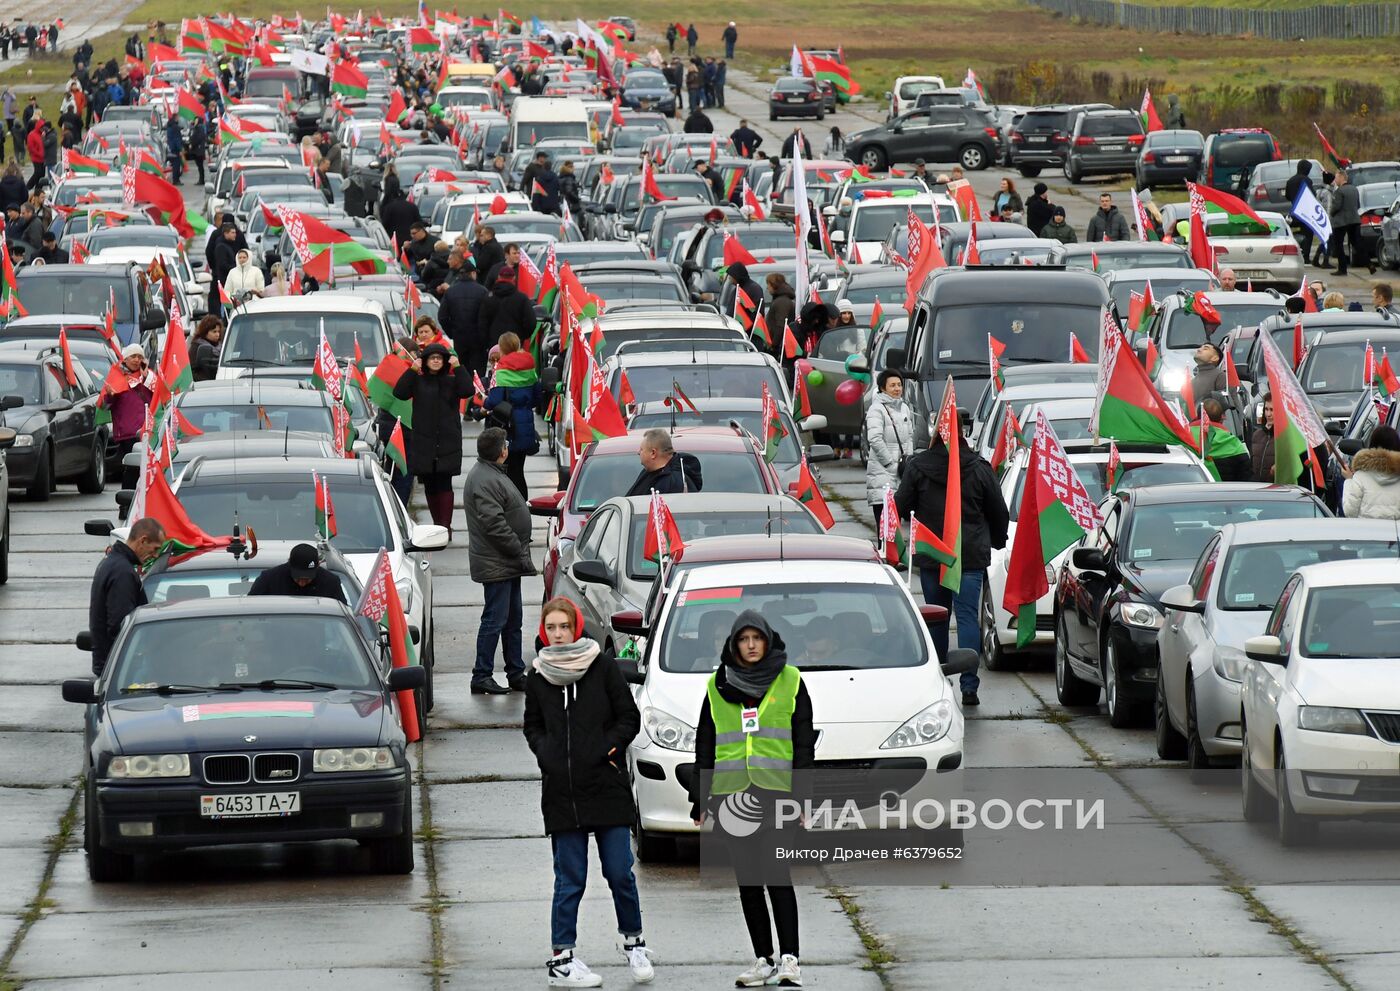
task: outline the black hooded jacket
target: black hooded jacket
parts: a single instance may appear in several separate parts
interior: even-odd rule
[[[460,400],[473,394],[473,385],[469,371],[463,368],[452,369],[447,363],[439,373],[427,372],[426,359],[435,354],[450,359],[448,349],[439,344],[430,344],[420,351],[424,364],[422,373],[412,369],[404,372],[394,387],[396,398],[413,400],[413,437],[408,453],[409,473],[418,476],[437,474],[457,475],[462,471],[462,438]]]
[[[534,305],[525,294],[519,291],[514,281],[497,281],[490,289],[490,294],[482,300],[478,314],[478,328],[484,330],[488,340],[494,342],[503,334],[509,332],[515,333],[524,341],[530,337],[535,327]]]
[[[677,494],[685,492],[698,492],[702,490],[702,471],[699,459],[693,455],[674,451],[673,457],[662,467],[650,472],[643,468],[627,492],[626,496],[649,496],[653,489],[662,495]]]
[[[734,262],[727,267],[727,275],[749,298],[753,304],[761,304],[767,299],[762,288],[749,274],[746,265],[741,262]]]
[[[755,708],[760,701],[727,684],[727,668],[736,664],[734,643],[742,629],[751,628],[760,630],[770,647],[764,659],[779,655],[786,659],[786,649],[783,639],[760,614],[753,610],[745,610],[737,616],[721,649],[721,661],[717,674],[717,691],[727,702]],[[713,798],[708,792],[708,775],[701,772],[712,771],[715,765],[716,733],[707,691],[704,697],[696,731],[695,748],[695,765],[689,788],[692,820],[699,819],[702,812],[712,811]],[[816,732],[813,723],[812,703],[805,684],[800,681],[792,719],[793,759],[794,771],[811,768],[815,761]],[[794,776],[792,797],[801,800],[803,789],[801,776]],[[750,786],[750,793],[773,797],[777,794]]]
[[[960,459],[962,499],[962,567],[964,572],[986,569],[989,565],[991,548],[1004,548],[1008,537],[1009,514],[994,472],[990,465],[969,448],[964,440],[960,446]],[[940,443],[910,458],[895,496],[896,505],[901,519],[906,519],[912,511],[921,522],[937,531],[942,529],[948,477],[948,454],[945,446]],[[936,563],[920,554],[913,560],[921,567],[932,567]]]

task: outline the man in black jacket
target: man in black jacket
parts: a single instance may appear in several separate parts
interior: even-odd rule
[[[340,580],[332,573],[321,567],[317,549],[313,544],[301,543],[294,546],[286,563],[265,570],[254,582],[248,595],[274,595],[333,598],[343,602],[347,602]]]
[[[125,620],[134,610],[148,602],[142,583],[140,570],[144,564],[155,558],[165,541],[165,534],[160,522],[147,516],[133,523],[126,539],[114,541],[95,571],[90,595],[89,630],[92,641],[92,669],[95,676],[100,676],[107,662],[110,649]]]
[[[649,496],[653,490],[662,495],[702,491],[701,467],[698,459],[675,451],[668,431],[658,428],[645,431],[639,453],[642,469],[627,492],[627,496]]]
[[[1038,182],[1034,185],[1032,194],[1025,203],[1025,212],[1026,224],[1035,235],[1039,238],[1039,233],[1053,218],[1054,207],[1050,202],[1048,196],[1048,186],[1042,182]]]
[[[941,568],[936,561],[916,554],[925,602],[950,608],[957,618],[959,647],[980,650],[981,601],[992,548],[1005,548],[1008,535],[1009,514],[996,476],[989,464],[970,449],[960,429],[957,436],[961,485],[961,582],[956,592],[940,585]],[[894,498],[901,519],[907,519],[911,513],[936,532],[942,529],[948,482],[948,449],[934,431],[930,448],[910,458]],[[977,694],[980,681],[975,671],[960,675],[964,706],[981,704]],[[947,657],[949,626],[945,622],[932,630],[939,658]],[[968,419],[966,412],[959,410],[960,421]]]
[[[514,268],[507,266],[501,268],[494,285],[490,287],[489,294],[481,304],[479,314],[479,326],[485,329],[488,342],[499,340],[500,335],[509,332],[515,333],[524,341],[530,337],[534,330],[536,320],[533,303],[517,286],[517,274]]]
[[[747,119],[741,119],[737,128],[731,133],[730,139],[740,157],[752,157],[762,143],[762,137],[755,131],[749,127]]]
[[[1305,188],[1313,192],[1314,186],[1310,176],[1312,164],[1309,159],[1302,159],[1298,162],[1295,174],[1288,179],[1285,185],[1285,196],[1290,204],[1295,204],[1300,191]],[[1313,231],[1307,224],[1301,223],[1297,225],[1302,234],[1300,245],[1301,255],[1306,261],[1310,256],[1313,239]]]
[[[500,243],[496,240],[494,228],[488,224],[479,226],[475,232],[475,242],[471,248],[476,270],[479,277],[491,272],[504,261],[504,252]],[[493,283],[489,277],[482,283],[489,290]]]
[[[438,317],[442,329],[452,340],[463,366],[474,371],[484,379],[490,344],[485,325],[480,322],[480,309],[488,294],[486,288],[477,282],[475,269],[467,259],[462,268],[464,275],[449,287],[441,302]]]

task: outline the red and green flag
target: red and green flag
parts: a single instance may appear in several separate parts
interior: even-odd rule
[[[192,123],[204,116],[205,108],[193,93],[182,88],[177,90],[177,110],[179,118]]]
[[[794,394],[797,418],[799,422],[806,419],[812,415],[812,407],[806,378],[808,373],[801,366],[811,367],[804,361],[796,370],[794,390]],[[787,333],[791,333],[790,328],[786,328]]]
[[[337,527],[335,513],[329,489],[328,478],[313,471],[312,476],[314,490],[315,522],[318,535],[325,540],[329,540],[337,536]]]
[[[880,552],[886,563],[892,567],[899,568],[910,564],[911,560],[907,553],[907,546],[902,529],[892,487],[886,484],[883,495],[883,506],[880,524],[879,540]]]
[[[1110,438],[1127,442],[1195,446],[1195,439],[1169,408],[1150,380],[1147,372],[1135,357],[1121,332],[1114,326],[1105,330],[1099,364],[1098,393],[1089,425],[1094,438]]]
[[[1097,508],[1071,464],[1042,408],[1037,413],[1037,422],[1014,540],[1008,561],[1007,580],[1002,606],[1016,619],[1017,647],[1025,647],[1033,641],[1036,627],[1036,602],[1049,592],[1048,566],[1058,554],[1081,538],[1098,524]]]
[[[954,563],[956,556],[951,549],[935,532],[920,521],[911,512],[910,521],[910,542],[915,558],[923,557],[946,566]]]
[[[870,320],[870,326],[872,330],[878,330],[884,321],[884,309],[877,294],[875,298]]]
[[[991,466],[999,476],[1004,474],[1006,464],[1016,449],[1026,446],[1026,438],[1013,409],[1008,403],[1002,429],[998,437],[991,460]]]
[[[322,282],[331,281],[335,265],[349,265],[357,274],[384,274],[389,269],[384,259],[367,247],[357,242],[346,232],[338,230],[309,214],[279,206],[277,210],[305,271]]]
[[[1264,349],[1265,367],[1273,400],[1273,417],[1275,440],[1275,461],[1274,482],[1282,484],[1303,484],[1304,464],[1311,464],[1314,482],[1319,485],[1323,482],[1321,469],[1313,450],[1328,445],[1328,437],[1315,409],[1300,384],[1293,369],[1270,334],[1262,334],[1258,339]]]
[[[828,531],[834,526],[834,519],[807,462],[804,454],[800,466],[798,479],[793,495],[812,512]]]
[[[1375,373],[1372,381],[1374,385],[1384,398],[1389,400],[1400,391],[1400,381],[1392,367],[1387,354],[1383,351],[1381,360],[1375,367]]]
[[[189,389],[193,383],[192,372],[189,360],[188,348],[180,315],[177,309],[170,314],[165,336],[160,364],[160,374],[172,395],[178,394]]]
[[[834,87],[837,100],[842,103],[848,103],[853,95],[860,93],[861,88],[853,79],[847,66],[833,59],[828,59],[820,56],[803,54],[804,67],[809,70],[808,74],[817,80],[830,82]]]
[[[948,462],[941,539],[952,553],[953,561],[942,565],[940,585],[956,593],[961,586],[962,568],[961,555],[963,538],[962,527],[962,490],[960,465],[962,444],[961,426],[957,406],[953,379],[950,375],[946,381],[945,389],[936,422],[937,435],[948,450]]]
[[[345,61],[339,61],[334,64],[331,70],[330,81],[331,90],[336,93],[353,98],[363,98],[367,95],[368,87],[368,77],[357,66]]]
[[[16,275],[8,247],[8,243],[0,238],[0,320],[7,320],[13,316],[27,316],[28,312],[19,299]]]
[[[995,391],[1000,393],[1005,387],[1004,374],[999,359],[1006,349],[1006,344],[997,340],[988,332],[989,366]]]
[[[645,534],[643,552],[644,559],[659,563],[662,556],[668,556],[675,560],[682,556],[685,544],[677,524],[662,495],[653,489],[651,493],[648,516],[648,525]]]
[[[63,371],[68,387],[76,386],[78,382],[69,345],[65,327],[61,327],[59,332],[58,339],[61,354]]]
[[[764,436],[764,460],[770,464],[776,459],[782,439],[789,434],[782,420],[778,405],[765,380],[762,384],[761,413]]]
[[[396,419],[394,428],[386,446],[386,453],[389,459],[401,475],[407,475],[408,471],[406,449],[402,421]]]
[[[1147,327],[1153,315],[1155,303],[1149,281],[1145,286],[1144,293],[1131,292],[1127,319],[1128,329],[1135,335],[1147,332]]]
[[[1163,125],[1157,112],[1149,89],[1145,89],[1140,107],[1139,116],[1147,133],[1163,130]]]
[[[1315,121],[1313,127],[1319,138],[1325,153],[1333,164],[1335,171],[1341,172],[1350,166],[1351,160],[1340,155],[1325,136]]]
[[[388,632],[392,668],[402,668],[418,663],[386,550],[381,547],[374,562],[360,599],[354,610],[356,614],[366,616]],[[415,694],[411,689],[395,693],[398,715],[408,743],[422,739]]]
[[[1214,217],[1226,217],[1225,221],[1210,224],[1212,231],[1218,236],[1226,236],[1244,234],[1269,233],[1270,227],[1252,208],[1232,194],[1204,185],[1188,183],[1188,190],[1192,197],[1198,197],[1202,201],[1205,214]]]
[[[411,50],[416,53],[425,54],[436,52],[442,47],[436,36],[426,28],[419,26],[409,28],[407,41]]]
[[[1085,363],[1092,364],[1093,362],[1087,352],[1079,341],[1076,335],[1071,331],[1069,334],[1069,359],[1070,363]]]
[[[93,158],[83,155],[72,149],[62,149],[63,165],[65,174],[69,173],[83,175],[107,175],[110,170],[109,164]]]

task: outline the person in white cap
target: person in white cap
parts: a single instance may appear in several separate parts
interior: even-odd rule
[[[731,20],[721,35],[725,45],[725,58],[730,60],[734,58],[738,34],[735,22]]]
[[[856,322],[853,304],[849,299],[843,298],[837,301],[838,318],[836,328],[855,326]]]

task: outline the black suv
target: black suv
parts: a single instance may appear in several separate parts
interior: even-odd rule
[[[970,107],[934,106],[916,109],[889,120],[877,127],[850,135],[846,148],[847,157],[875,171],[882,171],[892,164],[921,158],[930,163],[957,163],[968,171],[985,169],[1000,156],[1000,133],[993,118],[986,112]]]
[[[1065,152],[1064,173],[1069,182],[1078,183],[1082,177],[1092,175],[1111,175],[1134,171],[1145,136],[1142,120],[1135,112],[1118,110],[1094,110],[1078,116]]]
[[[1112,106],[1102,103],[1073,105],[1063,104],[1037,107],[1029,110],[1011,130],[1010,163],[1024,176],[1029,178],[1038,176],[1044,167],[1062,167],[1077,117],[1082,113],[1091,110],[1112,110]]]

